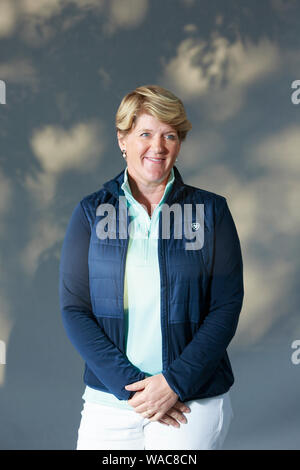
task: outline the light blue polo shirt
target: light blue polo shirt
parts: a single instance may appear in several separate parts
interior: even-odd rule
[[[158,258],[158,243],[159,213],[162,205],[174,181],[174,172],[172,168],[163,196],[150,217],[145,209],[132,195],[128,179],[127,167],[126,166],[122,188],[127,200],[130,218],[129,233],[129,240],[126,260],[124,286],[124,304],[126,344],[126,354],[131,363],[149,376],[161,373],[162,369],[162,346],[160,304],[160,274]],[[86,385],[85,391],[82,398],[86,401],[133,410],[125,400],[119,400],[112,394],[96,390]]]

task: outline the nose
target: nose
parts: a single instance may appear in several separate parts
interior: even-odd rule
[[[153,151],[156,153],[154,154],[159,154],[164,153],[164,143],[163,136],[158,136],[154,137],[152,145]]]

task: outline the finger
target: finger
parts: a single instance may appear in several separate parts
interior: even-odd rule
[[[135,406],[134,407],[134,411],[140,414],[146,413],[150,411],[152,412],[152,415],[157,412],[155,410],[151,411],[147,405],[144,402],[139,405]]]
[[[163,412],[155,412],[151,415],[153,416],[148,417],[149,421],[154,422],[154,421],[158,421],[164,417],[165,417],[165,413]]]
[[[143,389],[145,386],[145,381],[143,380],[139,381],[127,385],[126,384],[125,389],[129,391],[134,391]]]
[[[179,401],[178,401],[173,405],[173,409],[174,408],[180,411],[185,413],[189,413],[191,411],[189,407],[183,403]]]
[[[168,426],[170,425],[166,422],[165,422],[161,419],[162,420],[158,420],[158,422],[164,425]]]
[[[152,417],[153,416],[157,413],[158,413],[157,410],[149,408],[149,406],[146,402],[142,401],[142,403],[134,406],[131,404],[132,407],[135,412],[141,414],[143,417],[148,418]],[[164,414],[162,412],[160,417]],[[129,401],[128,402],[130,405]]]
[[[172,426],[178,428],[180,427],[180,425],[176,420],[169,416],[165,414],[159,421],[160,422],[169,426]]]
[[[146,412],[141,413],[143,417],[148,419],[150,420],[155,414],[156,413],[150,410],[148,411],[144,411]]]
[[[140,407],[139,410],[140,411],[144,411],[148,409],[150,407],[146,405],[145,399],[142,391],[137,391],[132,398],[127,401],[127,403],[131,406],[135,408]],[[141,406],[144,406],[144,410],[142,410]]]
[[[176,408],[170,408],[172,409],[168,410],[168,416],[169,416],[174,419],[182,423],[187,423],[187,420],[183,413],[178,410],[174,409]]]
[[[146,419],[152,420],[153,416],[154,418],[155,413],[156,412],[154,412],[150,410],[151,411],[147,411],[137,412],[135,409],[134,411],[139,414],[144,418],[148,418]],[[156,421],[156,419],[154,420],[153,418],[153,421]]]

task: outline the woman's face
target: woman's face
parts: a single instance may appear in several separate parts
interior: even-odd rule
[[[121,150],[125,149],[127,154],[127,159],[128,173],[136,182],[146,186],[151,185],[160,184],[165,181],[166,182],[180,149],[181,144],[175,129],[169,125],[160,121],[156,118],[146,113],[140,115],[137,119],[133,128],[123,139],[118,132],[118,137],[119,145]]]

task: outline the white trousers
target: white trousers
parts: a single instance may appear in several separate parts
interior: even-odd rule
[[[78,432],[77,450],[182,450],[204,450],[221,449],[229,428],[233,415],[229,391],[224,394],[210,398],[194,400],[185,402],[190,409],[191,413],[184,413],[188,423],[180,423],[180,427],[167,426],[158,422],[152,422],[134,411],[89,402],[85,402],[81,414],[81,420]]]

